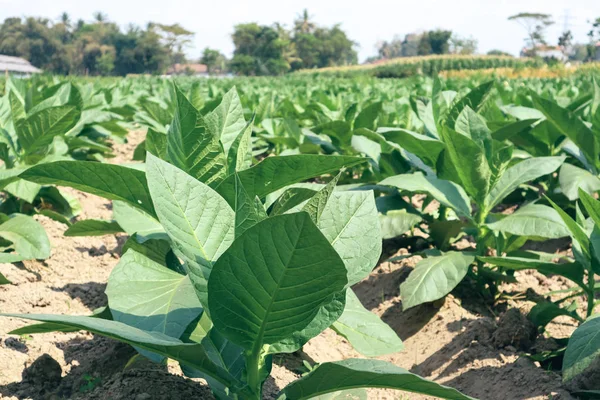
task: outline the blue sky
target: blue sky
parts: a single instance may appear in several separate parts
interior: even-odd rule
[[[155,0],[106,0],[100,1],[64,0],[0,0],[0,17],[33,15],[56,19],[66,10],[73,19],[91,19],[94,11],[101,11],[107,14],[109,19],[121,25],[132,23],[143,26],[150,20],[168,24],[177,22],[196,33],[192,45],[187,51],[189,57],[198,58],[203,47],[219,48],[229,56],[234,49],[230,38],[234,24],[246,22],[269,24],[278,21],[291,26],[295,16],[306,7],[317,23],[325,25],[340,23],[352,40],[357,41],[360,61],[374,54],[376,42],[415,31],[437,28],[450,29],[463,36],[471,35],[479,39],[479,52],[484,53],[495,48],[517,54],[523,45],[524,31],[517,23],[506,20],[508,16],[521,12],[541,12],[552,14],[557,23],[548,30],[548,40],[555,43],[565,24],[565,15],[577,41],[587,41],[586,33],[590,30],[589,20],[600,16],[600,0],[452,0],[448,1],[430,0],[405,1],[377,0],[362,1],[350,0],[257,0],[253,1],[239,0],[211,1]]]

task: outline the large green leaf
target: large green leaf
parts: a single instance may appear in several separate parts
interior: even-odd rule
[[[419,393],[445,399],[462,400],[472,399],[462,394],[455,389],[443,386],[415,375],[404,369],[387,362],[378,360],[349,359],[343,361],[323,363],[318,366],[306,376],[290,384],[283,389],[277,400],[306,400],[341,390],[357,388],[382,388],[395,389],[415,393]]]
[[[303,154],[286,156],[268,157],[252,167],[238,173],[240,179],[249,195],[262,198],[268,194],[291,184],[336,171],[344,167],[350,167],[366,161],[366,158],[359,157],[324,155],[315,155]],[[234,205],[235,193],[235,176],[230,174],[216,189],[227,201],[230,205]]]
[[[559,214],[552,208],[547,206],[535,204],[531,204],[521,208],[514,213],[487,225],[490,229],[516,235],[525,236],[549,238],[559,238],[569,236],[569,231],[562,220]]]
[[[0,237],[12,242],[15,254],[8,254],[0,253],[0,262],[14,262],[22,260],[35,259],[45,259],[49,257],[51,249],[50,243],[43,226],[33,219],[32,217],[21,214],[14,214],[12,217],[0,225]],[[20,259],[9,260],[11,257],[16,257]]]
[[[217,184],[225,178],[227,171],[226,158],[220,143],[219,138],[207,129],[204,121],[198,112],[179,89],[175,86],[176,105],[174,118],[169,128],[167,136],[167,154],[172,164],[200,181],[212,186]]]
[[[381,128],[377,131],[380,133],[389,141],[397,144],[406,150],[416,155],[426,164],[431,167],[435,167],[440,153],[445,147],[444,143],[436,139],[431,138],[421,134],[398,128]]]
[[[398,175],[384,179],[380,184],[392,186],[414,193],[427,193],[444,205],[453,209],[459,214],[467,217],[471,217],[471,206],[468,196],[462,188],[454,183],[449,181],[438,179],[432,176],[426,176],[419,172],[414,173]]]
[[[348,191],[346,192],[333,192],[324,208],[318,221],[317,226],[343,260],[348,274],[348,285],[352,285],[367,277],[376,265],[382,251],[381,229],[378,220],[376,207],[372,191]]]
[[[540,177],[554,172],[564,162],[565,156],[558,157],[544,157],[530,158],[520,162],[507,169],[497,182],[490,192],[486,199],[486,204],[489,210],[500,203],[504,198],[517,189],[519,185],[532,181]]]
[[[467,273],[469,267],[474,261],[475,257],[458,252],[447,252],[440,256],[430,257],[418,262],[409,276],[400,286],[400,288],[403,310],[428,302],[434,301],[443,297],[452,291],[464,277]]]
[[[189,324],[201,314],[202,308],[189,277],[177,273],[130,249],[121,259],[112,271],[108,281],[106,292],[111,312],[114,320],[145,331],[158,332],[174,338],[179,338],[184,332]]]
[[[447,126],[453,127],[462,111],[467,107],[471,108],[472,110],[479,111],[484,105],[494,84],[494,81],[488,81],[474,88],[467,94],[453,104],[446,118],[445,122]]]
[[[112,338],[132,345],[139,348],[171,358],[211,376],[224,384],[231,386],[235,380],[229,373],[211,361],[202,345],[183,343],[178,339],[167,336],[159,332],[149,332],[115,321],[92,317],[60,315],[30,314],[1,314],[5,316],[58,324],[71,328],[77,328]]]
[[[570,139],[578,146],[585,156],[588,162],[596,168],[597,172],[600,171],[600,139],[594,133],[579,117],[550,100],[545,99],[532,92],[531,94],[533,102],[536,108],[542,112],[550,123],[564,135]]]
[[[51,107],[42,110],[31,115],[25,119],[18,120],[15,124],[15,130],[21,146],[27,155],[42,147],[51,144],[54,137],[58,135],[65,134],[76,124],[80,114],[80,110],[73,106],[67,105],[65,106]]]
[[[449,128],[445,128],[440,131],[440,136],[447,147],[442,154],[441,162],[438,162],[438,175],[442,178],[448,178],[456,183],[461,185],[470,196],[479,204],[483,204],[490,188],[491,171],[486,156],[486,151],[474,140]],[[452,165],[451,169],[448,167]]]
[[[580,168],[568,163],[564,163],[559,172],[559,181],[562,192],[569,200],[573,201],[579,198],[578,191],[580,188],[589,193],[593,193],[600,190],[600,178],[597,176],[592,174],[588,171]]]
[[[589,319],[575,330],[569,340],[564,356],[562,369],[564,382],[570,380],[585,370],[600,354],[600,318],[596,317]]]
[[[378,116],[382,109],[382,102],[374,102],[361,110],[357,116],[354,122],[354,129],[365,128],[372,130],[376,129],[375,128],[375,123]]]
[[[215,263],[208,285],[209,295],[209,306],[214,325],[226,338],[255,353],[265,344],[275,343],[305,328],[314,318],[321,306],[332,301],[335,294],[342,291],[347,282],[345,266],[340,257],[305,213],[281,215],[264,220],[245,231]]]
[[[32,204],[39,193],[41,189],[41,185],[22,179],[18,179],[5,186],[4,190],[16,197],[20,198]]]
[[[204,117],[208,131],[222,143],[224,149],[224,153],[228,154],[230,148],[238,135],[246,125],[243,112],[243,108],[236,89],[234,86],[224,95],[219,105],[211,112]]]
[[[150,192],[154,201],[157,214],[160,221],[172,241],[173,247],[177,255],[185,261],[185,266],[204,306],[206,306],[206,284],[212,269],[212,264],[232,243],[234,236],[235,214],[229,205],[212,189],[176,167],[148,153],[147,158],[147,175]]]
[[[333,324],[332,328],[339,334],[345,337],[360,354],[369,357],[376,357],[387,354],[398,352],[403,350],[404,346],[401,340],[396,333],[375,314],[364,308],[357,296],[351,289],[348,289],[346,296],[346,305],[343,313],[337,321]]]
[[[19,176],[24,179],[41,184],[51,184],[72,187],[79,190],[104,197],[111,200],[122,200],[147,212],[151,215],[155,215],[154,207],[148,189],[145,172],[139,170],[118,165],[83,161],[58,161],[31,167]]]
[[[581,226],[567,214],[564,210],[551,200],[547,197],[546,199],[551,205],[555,210],[563,221],[565,225],[568,229],[573,240],[579,243],[583,252],[589,260],[591,258],[590,247],[590,240],[587,234]]]

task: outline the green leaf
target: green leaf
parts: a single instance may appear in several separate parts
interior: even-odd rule
[[[12,242],[15,254],[8,254],[0,253],[0,262],[14,262],[22,260],[37,259],[45,259],[49,257],[51,249],[50,242],[42,225],[29,216],[21,214],[15,214],[9,219],[0,225],[0,237]],[[11,257],[15,257],[14,261],[10,261]]]
[[[391,210],[384,214],[379,214],[379,219],[382,235],[382,239],[391,239],[404,234],[409,231],[422,220],[421,215],[409,213],[404,209],[400,210]]]
[[[239,237],[242,233],[262,220],[267,218],[267,215],[263,205],[258,198],[251,198],[246,191],[238,176],[236,174],[236,201],[234,209],[235,213],[235,238]]]
[[[554,303],[546,301],[543,301],[536,304],[529,312],[528,317],[534,324],[537,327],[546,327],[551,321],[560,316],[567,316],[574,319],[579,322],[582,319],[578,316],[576,311],[572,311],[561,307]]]
[[[600,140],[594,133],[579,117],[552,101],[543,98],[532,92],[531,94],[533,102],[536,108],[542,112],[550,123],[559,131],[573,141],[583,153],[588,162],[595,167],[597,171],[600,170]]]
[[[585,209],[596,225],[600,227],[600,202],[593,197],[582,189],[580,187],[579,192],[579,197]]]
[[[70,105],[65,106],[51,107],[42,110],[31,115],[25,119],[18,120],[15,124],[15,131],[19,139],[19,143],[27,155],[39,149],[52,143],[53,138],[58,135],[66,134],[77,122],[80,116],[80,110]]]
[[[576,329],[570,337],[564,357],[562,369],[563,375],[563,381],[569,381],[584,371],[600,354],[600,318],[595,316],[585,322]]]
[[[165,240],[155,239],[143,240],[143,238],[134,233],[124,244],[121,253],[124,254],[130,249],[163,266],[167,266],[167,256],[171,250],[170,243]]]
[[[115,321],[92,317],[60,315],[28,314],[2,314],[3,316],[20,318],[59,324],[73,328],[77,328],[112,338],[129,344],[133,346],[171,358],[211,376],[228,386],[233,386],[233,377],[226,371],[211,361],[202,345],[184,343],[179,340],[157,332],[149,332]]]
[[[205,122],[196,110],[175,85],[176,104],[175,115],[167,136],[167,154],[172,164],[202,182],[212,186],[216,185],[224,179],[227,174],[227,168],[225,155],[219,141],[219,136],[215,135],[206,128]]]
[[[208,131],[222,143],[225,154],[228,154],[229,150],[239,133],[243,130],[246,125],[243,113],[243,108],[236,89],[234,86],[224,95],[219,105],[211,112],[204,117]]]
[[[367,158],[357,157],[326,155],[313,155],[303,154],[286,156],[268,157],[259,163],[238,173],[240,179],[249,195],[261,198],[277,190],[292,184],[339,170],[344,167],[350,167],[365,162]],[[234,205],[235,193],[235,176],[230,174],[216,189],[227,201],[230,205]]]
[[[553,209],[547,206],[534,204],[530,204],[521,208],[514,213],[503,218],[495,222],[486,224],[492,230],[523,236],[550,238],[559,238],[569,236],[569,231],[558,213]]]
[[[145,144],[145,150],[150,153],[162,159],[167,160],[167,135],[149,128],[146,135]]]
[[[214,190],[172,165],[148,153],[147,158],[147,173],[149,189],[153,199],[158,217],[165,230],[171,239],[175,253],[184,260],[186,269],[204,306],[206,305],[206,284],[212,269],[212,265],[233,241],[234,235],[235,215],[233,210]]]
[[[348,191],[346,192],[333,192],[322,213],[317,225],[320,230],[343,260],[347,270],[348,278],[348,285],[353,285],[368,276],[376,265],[381,254],[382,244],[381,231],[377,216],[377,211],[372,191]]]
[[[409,276],[400,286],[400,288],[403,310],[428,302],[434,301],[443,297],[452,291],[462,280],[466,274],[475,257],[458,252],[447,252],[440,256],[430,257],[418,262]]]
[[[479,260],[495,265],[514,270],[521,270],[532,269],[547,275],[551,274],[555,275],[559,275],[569,279],[580,286],[585,286],[583,282],[584,272],[584,267],[578,263],[557,263],[547,262],[537,259],[517,257],[478,257]]]
[[[379,185],[386,185],[393,186],[412,193],[427,193],[442,204],[453,209],[459,214],[470,218],[471,214],[471,208],[469,198],[463,189],[454,183],[449,181],[438,179],[432,176],[426,176],[419,172],[414,173],[398,175],[384,179]]]
[[[132,206],[128,203],[116,200],[112,202],[113,208],[113,217],[122,229],[129,235],[137,234],[141,240],[156,239],[167,239],[168,237],[162,226],[156,217],[154,217],[140,209]]]
[[[574,220],[564,211],[560,207],[547,197],[546,199],[556,211],[559,215],[570,232],[572,238],[577,241],[581,245],[581,249],[588,259],[592,258],[591,257],[590,248],[590,241],[588,236],[581,226]]]
[[[338,320],[344,311],[346,302],[346,292],[340,292],[335,294],[332,301],[326,304],[321,306],[319,310],[311,322],[303,329],[292,334],[276,343],[269,345],[267,350],[269,354],[288,353],[292,353],[298,350],[311,339],[317,336],[332,325],[337,320]]]
[[[148,188],[145,172],[139,170],[117,165],[83,161],[59,161],[31,167],[19,176],[22,178],[40,184],[50,184],[67,186],[112,200],[121,200],[141,209],[154,216],[155,212]]]
[[[321,395],[347,389],[360,388],[381,388],[394,389],[433,396],[445,399],[462,400],[472,399],[462,394],[455,389],[443,386],[423,378],[393,364],[379,360],[349,359],[344,361],[330,362],[321,364],[314,369],[309,374],[285,387],[279,395],[278,400],[306,400]]]
[[[298,187],[291,187],[283,192],[273,203],[269,214],[272,216],[283,214],[306,202],[318,192],[310,188]]]
[[[382,102],[375,102],[362,109],[356,118],[354,122],[354,129],[364,128],[372,130],[375,130],[375,123],[378,116],[382,109]]]
[[[252,146],[251,137],[253,128],[254,116],[253,116],[246,126],[237,136],[233,142],[228,152],[227,161],[229,174],[247,169],[252,165]]]
[[[563,193],[569,200],[573,201],[579,199],[578,191],[581,189],[588,193],[593,193],[600,190],[600,178],[597,176],[592,174],[588,171],[567,163],[564,163],[559,172],[559,179],[560,187]]]
[[[64,232],[64,236],[100,236],[113,234],[123,232],[123,230],[116,221],[111,221],[95,219],[81,220],[73,224]]]
[[[375,314],[364,308],[357,296],[350,288],[346,293],[346,306],[343,313],[337,321],[333,324],[332,328],[339,334],[346,338],[358,352],[367,357],[376,357],[401,351],[404,349],[404,345],[396,333]]]
[[[4,275],[0,273],[0,285],[9,284],[13,283],[7,279]]]
[[[532,181],[540,177],[554,172],[565,160],[564,156],[558,157],[539,157],[526,159],[507,169],[497,182],[490,192],[486,199],[487,209],[491,209],[502,201],[508,195],[518,188],[519,185]]]
[[[112,271],[108,281],[106,292],[110,309],[114,320],[148,332],[159,332],[174,338],[179,338],[184,332],[189,324],[201,314],[202,308],[189,277],[177,273],[130,249],[121,259]]]
[[[274,343],[306,327],[314,318],[321,306],[330,302],[335,294],[342,291],[347,282],[345,265],[337,253],[314,225],[306,213],[297,213],[268,218],[250,228],[235,241],[215,263],[208,285],[209,295],[209,306],[215,328],[228,339],[248,350],[257,351],[265,344]]]
[[[29,203],[33,203],[41,189],[41,185],[22,179],[17,179],[5,186],[4,190],[5,190],[14,196],[23,199]]]
[[[500,141],[509,140],[513,137],[524,131],[534,123],[540,120],[536,118],[531,119],[526,119],[517,121],[510,123],[491,133],[493,139]]]
[[[341,175],[341,172],[336,176],[322,189],[318,192],[303,206],[302,211],[307,212],[315,224],[317,224],[321,216],[323,211],[327,204],[334,190]]]
[[[485,103],[494,85],[494,81],[489,81],[474,88],[467,94],[453,104],[446,118],[446,126],[452,127],[455,125],[456,121],[461,113],[466,107],[470,107],[472,110],[479,111]]]
[[[456,183],[461,185],[465,190],[480,206],[484,201],[489,191],[491,172],[484,150],[475,141],[464,135],[447,128],[440,130],[440,135],[446,146],[442,159],[447,157],[447,160],[442,160],[442,168],[438,165],[439,177],[444,178],[447,176]],[[449,175],[448,163],[451,162],[453,170]]]
[[[420,158],[424,163],[431,167],[435,167],[439,156],[445,147],[444,143],[436,139],[431,138],[421,134],[398,128],[380,128],[377,132],[382,134],[386,140],[397,144],[404,149]]]

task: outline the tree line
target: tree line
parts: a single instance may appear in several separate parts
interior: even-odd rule
[[[22,57],[45,71],[58,74],[97,75],[162,74],[176,63],[198,62],[207,65],[209,74],[231,72],[241,75],[278,75],[297,70],[357,64],[357,45],[338,24],[329,27],[317,25],[305,9],[301,14],[297,15],[290,29],[280,23],[265,25],[245,23],[234,26],[232,37],[234,51],[230,60],[219,49],[205,48],[197,59],[188,60],[185,53],[195,33],[177,24],[169,25],[151,22],[143,28],[132,25],[122,28],[98,11],[91,21],[73,20],[65,12],[56,20],[32,17],[5,19],[0,26],[0,54]],[[449,30],[438,29],[410,34],[377,43],[377,55],[366,60],[370,62],[385,59],[435,54],[473,54],[477,52],[477,40],[472,37],[461,37]],[[554,23],[550,15],[537,13],[521,13],[508,18],[522,25],[527,34],[525,43],[530,55],[535,56],[537,49],[547,45],[546,28]],[[600,17],[591,22],[588,44],[574,44],[571,32],[564,32],[558,39],[558,44],[570,59],[582,61],[596,59],[597,43],[600,39]],[[488,54],[508,54],[498,50],[492,50]]]

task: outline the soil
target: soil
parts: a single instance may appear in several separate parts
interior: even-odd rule
[[[505,293],[492,308],[480,298],[474,296],[475,290],[465,285],[444,300],[403,311],[398,288],[420,257],[411,257],[398,262],[382,261],[369,277],[353,287],[363,304],[393,328],[404,341],[406,350],[380,358],[475,397],[488,400],[523,399],[573,399],[558,373],[547,370],[522,355],[533,347],[552,349],[558,346],[550,340],[538,337],[530,322],[522,316],[547,292],[568,288],[568,284],[559,277],[546,277],[534,272],[517,272],[518,283],[506,284],[501,288]],[[48,333],[22,337],[7,334],[12,330],[27,325],[26,321],[13,318],[2,318],[0,324],[0,399],[131,399],[135,400],[196,398],[213,399],[204,381],[185,378],[176,364],[156,365],[140,356],[130,346],[85,332],[69,333]],[[126,236],[121,234],[89,238],[63,237],[65,226],[42,216],[35,216],[48,232],[53,248],[51,257],[44,261],[28,261],[17,264],[0,264],[0,271],[14,284],[0,286],[0,313],[48,313],[88,315],[95,309],[106,304],[104,292],[108,276],[118,260]],[[266,398],[275,398],[278,390],[304,373],[303,359],[311,364],[361,356],[342,338],[328,329],[305,345],[301,352],[274,358],[272,377],[266,383]],[[81,218],[111,218],[111,202],[101,198],[71,190],[84,206]],[[144,132],[131,132],[126,144],[116,146],[116,157],[109,162],[130,162],[136,145],[143,140]],[[407,254],[422,243],[417,238],[384,243],[385,256]],[[431,397],[385,390],[369,390],[369,399],[427,399]],[[555,337],[568,337],[576,326],[565,318],[550,325],[547,330]],[[570,390],[594,388],[598,380],[589,377],[571,385]],[[554,250],[567,251],[559,242]]]

